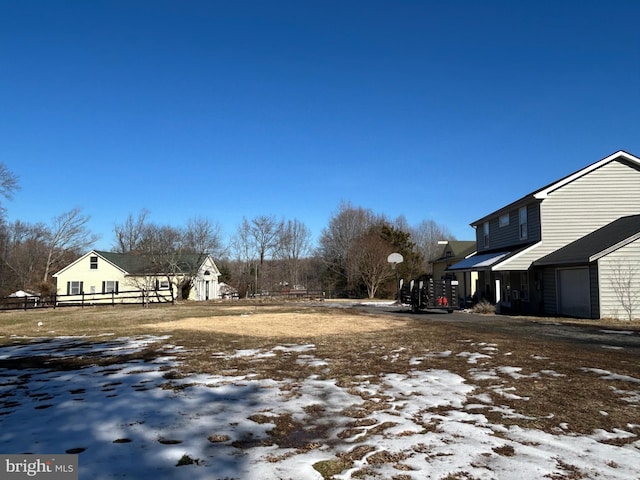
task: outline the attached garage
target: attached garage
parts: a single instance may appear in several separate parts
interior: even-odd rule
[[[591,308],[589,270],[588,266],[578,268],[561,268],[557,270],[557,289],[558,311],[559,315],[586,318],[591,318]]]
[[[640,237],[619,248],[598,260],[599,283],[602,287],[600,297],[600,306],[601,316],[605,317],[620,318],[628,320],[632,318],[640,318]]]
[[[549,279],[545,286],[549,294],[555,290],[555,295],[545,294],[544,312],[574,317],[591,318],[611,317],[620,318],[640,318],[640,226],[640,214],[621,218],[597,230],[534,262],[534,269],[541,270],[545,279]],[[556,285],[550,285],[554,279]]]

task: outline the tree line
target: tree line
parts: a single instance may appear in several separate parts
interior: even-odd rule
[[[210,254],[222,272],[220,280],[236,288],[241,297],[304,290],[324,291],[329,296],[375,297],[394,295],[396,278],[417,278],[430,273],[429,261],[438,256],[441,250],[437,241],[454,239],[447,228],[427,219],[414,226],[409,225],[404,217],[390,219],[371,210],[343,202],[332,215],[327,226],[321,231],[317,246],[313,243],[310,229],[300,219],[284,219],[271,215],[262,215],[251,218],[244,217],[227,243],[223,239],[219,223],[203,217],[188,218],[182,226],[151,222],[149,210],[129,214],[123,222],[114,226],[112,248],[114,252],[156,256],[165,260],[184,254]],[[51,275],[91,249],[98,239],[88,228],[90,217],[77,208],[61,213],[48,223],[40,222],[6,221],[6,211],[0,204],[0,297],[19,290],[50,294],[57,290]],[[19,187],[17,178],[0,162],[0,195],[8,200]],[[401,253],[405,261],[395,266],[386,261],[391,252]]]

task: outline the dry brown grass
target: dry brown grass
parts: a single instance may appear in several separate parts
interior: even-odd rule
[[[181,330],[194,330],[202,332],[216,332],[235,335],[263,337],[295,337],[299,338],[314,337],[326,335],[348,335],[397,328],[399,322],[386,319],[334,311],[304,310],[289,312],[273,312],[268,309],[257,312],[249,312],[241,311],[234,316],[228,314],[208,317],[192,317],[168,322],[152,323],[144,323],[141,327],[152,331]]]
[[[108,333],[127,334],[169,332],[180,330],[227,333],[237,335],[263,337],[306,337],[318,335],[347,334],[395,328],[400,323],[383,317],[367,316],[354,312],[305,306],[298,303],[266,304],[246,302],[225,304],[215,303],[187,303],[180,305],[154,305],[148,308],[137,306],[99,307],[79,307],[39,310],[0,312],[1,342],[11,336],[46,337],[57,335],[79,335],[94,336]]]
[[[521,416],[513,418],[499,410],[487,408],[481,411],[490,421],[556,432],[589,433],[596,429],[612,430],[617,428],[629,430],[629,425],[637,425],[640,414],[637,403],[625,401],[617,391],[629,389],[629,384],[605,379],[583,368],[597,368],[640,379],[640,366],[635,358],[622,351],[586,350],[579,346],[477,330],[465,325],[440,324],[419,318],[401,318],[364,314],[352,309],[323,308],[298,304],[213,304],[143,307],[72,308],[45,311],[7,312],[0,313],[0,345],[62,335],[85,335],[88,342],[98,342],[102,335],[129,336],[149,334],[170,336],[168,342],[184,347],[180,369],[167,373],[168,379],[194,373],[233,375],[252,374],[262,378],[301,380],[312,375],[335,380],[347,389],[365,374],[374,381],[387,373],[406,373],[417,370],[442,369],[455,372],[477,387],[474,395],[487,394],[496,405],[519,412]],[[282,344],[314,344],[314,357],[327,361],[321,368],[304,362],[304,352],[278,351],[266,361],[247,356],[232,356],[238,349],[254,349],[268,351]],[[365,401],[359,411],[345,412],[354,418],[353,429],[362,428],[357,421],[385,404]],[[295,438],[297,426],[283,418],[273,435]],[[479,352],[488,344],[496,351],[471,365],[465,352]],[[478,370],[497,372],[493,380],[476,380],[472,374]],[[521,368],[518,376],[498,372],[505,365]],[[522,399],[501,395],[501,391],[512,392]],[[144,355],[151,357],[154,351],[145,351]],[[289,395],[297,395],[294,386]],[[449,355],[436,355],[449,350]]]

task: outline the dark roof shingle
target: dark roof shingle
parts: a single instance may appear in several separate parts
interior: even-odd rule
[[[158,274],[182,272],[183,273],[195,271],[202,263],[208,255],[193,253],[184,253],[162,259],[161,257],[154,255],[134,253],[120,253],[100,251],[95,252],[128,273],[133,275],[140,274]],[[175,264],[174,268],[170,268],[170,263]]]
[[[640,234],[640,215],[627,216],[622,217],[579,239],[539,259],[532,264],[535,266],[566,265],[573,265],[589,263],[592,257],[622,242]]]

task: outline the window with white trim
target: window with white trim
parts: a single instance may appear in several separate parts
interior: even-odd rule
[[[509,213],[508,213],[501,215],[499,218],[499,226],[502,227],[508,226],[510,222],[510,218]]]
[[[91,256],[90,259],[90,269],[98,269],[98,257],[96,256]]]
[[[104,281],[103,284],[103,292],[101,293],[118,293],[118,281]]]
[[[69,282],[68,283],[68,294],[71,295],[78,295],[82,293],[82,289],[83,283],[82,281],[71,281]]]
[[[158,289],[161,290],[168,290],[169,288],[169,281],[167,280],[159,280],[158,283]]]
[[[528,236],[527,207],[526,206],[519,208],[519,236],[520,240],[525,240]]]

